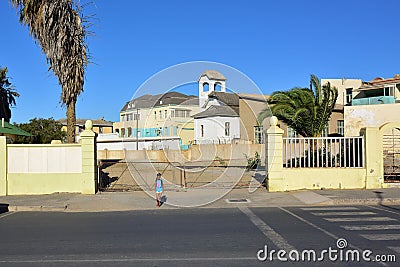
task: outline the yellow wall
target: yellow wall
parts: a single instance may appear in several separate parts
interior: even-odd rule
[[[323,188],[330,189],[354,189],[365,188],[365,179],[366,169],[362,168],[358,169],[354,168],[284,168],[283,173],[284,181],[283,185],[284,187],[282,191],[305,189],[319,189]]]
[[[7,151],[6,138],[0,135],[0,195],[14,195],[37,194],[49,194],[57,192],[65,192],[89,194],[95,194],[97,177],[97,161],[96,152],[95,133],[91,130],[92,126],[87,123],[87,129],[81,133],[81,143],[82,157],[81,161],[82,167],[80,173],[50,173],[46,172],[40,173],[27,172],[21,173],[7,173]],[[21,146],[29,150],[29,145],[9,145],[15,147]],[[41,145],[30,145],[35,148],[39,148]],[[41,146],[47,147],[52,145],[45,144]],[[64,147],[72,146],[67,144]],[[71,145],[75,147],[80,145]],[[58,147],[63,146],[58,144]]]

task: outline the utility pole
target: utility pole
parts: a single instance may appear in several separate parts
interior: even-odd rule
[[[139,110],[137,107],[136,112],[137,110],[135,119],[136,121],[136,150],[138,150],[138,143],[139,139],[138,141],[139,136],[138,131],[139,115]]]

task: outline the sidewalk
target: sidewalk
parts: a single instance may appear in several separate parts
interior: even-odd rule
[[[195,189],[184,191],[166,191],[167,201],[160,209],[167,209],[182,208],[182,206],[194,206],[193,204],[201,204],[208,203],[210,204],[201,205],[200,208],[230,208],[239,206],[256,207],[281,207],[315,205],[354,205],[363,204],[367,205],[380,204],[395,204],[400,205],[400,189],[396,188],[368,190],[309,190],[289,192],[269,193],[264,188],[260,188],[251,194],[246,187],[245,189],[234,189],[224,196],[226,192],[222,189],[209,189],[205,190]],[[155,205],[155,200],[145,192],[141,191],[135,192],[101,192],[95,195],[89,195],[58,193],[49,195],[25,196],[4,196],[0,197],[0,210],[19,211],[54,211],[77,212],[102,212],[159,209]]]

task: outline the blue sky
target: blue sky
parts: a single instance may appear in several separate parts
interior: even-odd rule
[[[114,121],[119,119],[119,111],[127,100],[132,98],[137,88],[154,74],[176,64],[192,61],[209,61],[222,63],[237,69],[250,77],[264,93],[269,94],[274,91],[289,89],[295,86],[307,86],[311,72],[321,78],[360,78],[367,81],[379,76],[390,77],[399,72],[399,22],[395,11],[400,9],[400,0],[339,0],[331,1],[291,0],[274,1],[264,0],[215,0],[189,1],[185,0],[129,1],[90,0],[93,4],[83,11],[87,14],[95,14],[94,26],[90,29],[96,33],[88,41],[93,63],[88,66],[84,91],[77,102],[77,118],[103,118]],[[8,66],[10,79],[21,95],[17,100],[17,105],[12,111],[12,122],[25,122],[34,117],[65,118],[65,110],[60,103],[61,87],[52,73],[48,71],[45,57],[29,35],[27,28],[20,24],[16,12],[7,0],[1,0],[0,5],[0,24],[2,28],[2,38],[0,42],[0,66]],[[85,3],[90,1],[80,0]]]

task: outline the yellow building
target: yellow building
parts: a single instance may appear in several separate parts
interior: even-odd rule
[[[168,92],[168,93],[156,95],[144,95],[134,99],[126,103],[120,112],[120,121],[114,123],[114,132],[118,133],[121,138],[137,138],[141,141],[151,138],[153,140],[161,139],[165,140],[169,138],[180,138],[180,145],[181,149],[186,149],[192,144],[194,137],[194,128],[192,115],[198,113],[200,109],[197,96],[190,96],[177,92]]]
[[[102,118],[101,119],[97,119],[91,120],[93,123],[93,131],[98,134],[102,134],[113,133],[113,123],[109,121],[107,121]],[[88,119],[76,119],[75,130],[76,136],[77,136],[82,132],[85,130],[85,123]],[[67,132],[67,119],[64,118],[57,121],[62,125],[62,131]]]

